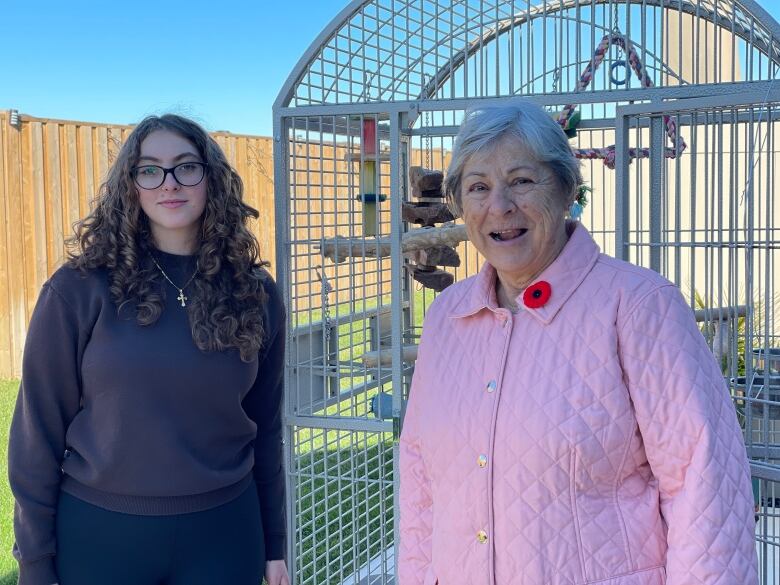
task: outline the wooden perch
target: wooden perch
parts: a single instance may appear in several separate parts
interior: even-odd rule
[[[322,255],[335,262],[340,263],[351,257],[371,257],[378,258],[391,256],[391,243],[389,238],[376,238],[352,239],[338,236],[324,240],[319,246]],[[442,246],[454,247],[459,243],[468,240],[465,225],[448,224],[438,227],[425,227],[409,231],[402,236],[401,247],[402,253]]]
[[[431,170],[418,166],[412,166],[409,170],[409,178],[412,196],[415,197],[443,197],[441,190],[441,186],[443,181],[443,174],[441,171]]]
[[[695,320],[700,323],[709,323],[714,326],[714,332],[711,342],[711,348],[714,356],[718,364],[721,364],[724,356],[728,355],[730,350],[730,321],[739,319],[747,316],[747,306],[743,305],[736,305],[734,306],[718,307],[705,309],[701,309],[694,311]]]
[[[413,278],[427,288],[440,292],[454,283],[454,275],[445,271],[434,268],[436,267],[406,265],[405,268],[411,272]]]
[[[367,367],[388,366],[392,366],[392,349],[383,349],[383,350],[367,352],[362,355],[358,359],[362,360],[363,364]],[[412,363],[417,360],[418,345],[404,345],[402,348],[402,361],[406,363]]]
[[[327,239],[318,245],[323,256],[337,263],[340,263],[351,257],[361,257],[378,258],[390,256],[391,252],[391,245],[389,240],[385,238],[380,239],[376,238],[354,239],[339,236],[333,238]]]
[[[438,223],[444,223],[453,221],[455,219],[448,207],[445,203],[424,204],[402,203],[402,220],[408,222],[428,226],[432,226]]]
[[[415,250],[430,248],[438,246],[446,246],[455,247],[461,242],[469,240],[468,238],[465,225],[460,225],[454,224],[447,224],[437,227],[426,227],[412,230],[402,235],[402,252],[407,252]]]
[[[743,305],[735,305],[737,306],[732,306],[704,309],[699,309],[694,311],[695,320],[698,322],[713,321],[725,321],[736,318],[747,316],[747,306]]]
[[[459,256],[456,250],[447,246],[439,246],[431,248],[417,250],[403,254],[407,259],[416,264],[427,266],[436,266],[459,267],[461,263]]]

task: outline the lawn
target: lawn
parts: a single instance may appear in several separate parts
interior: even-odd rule
[[[15,585],[17,581],[16,562],[11,554],[13,539],[12,517],[13,513],[13,500],[8,483],[7,458],[8,433],[18,388],[18,380],[0,380],[0,585]]]
[[[317,435],[315,441],[323,440],[325,447],[309,450],[307,444],[298,450],[296,467],[293,471],[297,518],[297,529],[294,535],[296,563],[298,581],[304,585],[317,585],[325,583],[340,583],[393,543],[393,461],[392,438],[389,433],[367,433],[348,431],[311,431],[307,429],[298,433],[312,432]]]

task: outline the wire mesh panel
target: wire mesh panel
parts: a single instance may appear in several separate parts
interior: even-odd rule
[[[393,573],[394,562],[392,553],[386,554],[393,532],[393,463],[392,434],[298,427],[295,433],[295,466],[292,472],[298,516],[293,537],[294,543],[296,574],[299,583],[342,583],[352,585],[380,583]]]
[[[288,398],[296,415],[306,415],[327,412],[329,416],[364,417],[369,415],[368,401],[387,374],[382,368],[370,371],[359,361],[362,354],[387,342],[386,322],[390,296],[389,257],[376,257],[363,248],[367,238],[389,238],[389,163],[386,130],[378,116],[330,117],[292,118],[289,133],[289,213],[290,253],[289,276],[293,338],[290,352],[295,368]],[[324,246],[338,237],[345,251],[327,257]],[[364,128],[374,128],[369,149],[363,139]]]
[[[393,514],[393,439],[392,408],[381,397],[392,397],[391,368],[384,361],[368,362],[365,354],[381,352],[390,345],[391,299],[391,257],[382,246],[390,239],[390,170],[388,116],[376,115],[290,117],[286,122],[287,190],[285,217],[286,248],[285,275],[291,324],[289,340],[286,403],[289,423],[288,440],[292,443],[288,463],[293,513],[291,528],[295,577],[298,583],[360,583],[363,578],[375,578],[384,583],[392,572]]]
[[[780,577],[780,527],[778,523],[780,484],[780,311],[776,290],[780,266],[780,209],[776,203],[780,188],[780,177],[775,174],[780,155],[777,140],[780,128],[780,90],[763,95],[749,94],[659,107],[626,107],[618,128],[626,147],[650,148],[650,157],[619,166],[621,230],[619,251],[627,260],[658,270],[678,285],[688,299],[702,330],[728,381],[745,439],[748,455],[753,463],[757,545],[761,561],[762,583],[776,583]],[[671,119],[688,141],[690,147],[676,159],[665,158],[665,126]]]

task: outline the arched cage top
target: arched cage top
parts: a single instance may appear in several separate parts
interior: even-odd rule
[[[315,40],[291,74],[276,101],[275,108],[313,105],[350,104],[566,93],[576,90],[583,72],[603,38],[618,32],[633,48],[655,86],[772,80],[780,63],[780,26],[753,0],[360,0],[350,3]],[[640,87],[641,81],[626,67],[627,53],[619,43],[608,46],[604,68],[592,78],[589,89],[611,91]]]

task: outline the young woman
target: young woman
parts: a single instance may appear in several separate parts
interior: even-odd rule
[[[24,356],[22,381],[11,429],[8,470],[16,503],[14,553],[20,564],[20,585],[138,585],[259,584],[264,576],[270,585],[286,584],[281,412],[285,319],[280,293],[259,259],[257,243],[245,223],[258,212],[242,202],[243,184],[216,142],[196,123],[175,115],[145,118],[130,134],[101,189],[95,210],[77,225],[69,261],[44,285],[30,324]]]

